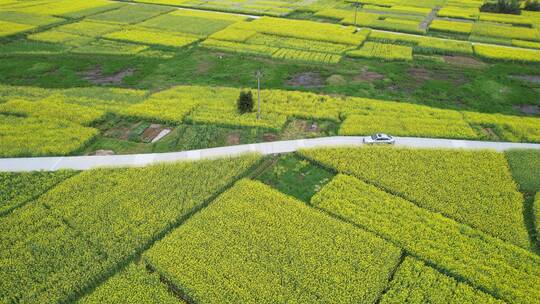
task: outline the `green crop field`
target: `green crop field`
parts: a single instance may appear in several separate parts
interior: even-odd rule
[[[3,198],[10,207],[0,217],[3,249],[1,257],[11,267],[0,270],[2,301],[9,303],[42,302],[121,303],[142,301],[146,303],[198,303],[231,302],[235,303],[318,302],[368,303],[425,302],[536,303],[540,296],[533,287],[540,282],[540,259],[535,248],[538,241],[528,234],[521,209],[524,202],[513,180],[504,154],[484,151],[408,150],[392,148],[343,148],[339,149],[304,150],[300,154],[260,159],[256,156],[158,166],[139,169],[100,169],[82,172],[64,171],[53,174],[9,173],[7,187],[18,190]],[[399,184],[367,178],[352,169],[369,166],[362,158],[386,157],[385,162],[396,164],[414,154],[428,163],[436,161],[443,172],[470,171],[470,177],[447,174],[437,177],[404,170],[410,163],[395,171],[386,169],[386,176],[417,186],[410,194],[400,192]],[[516,196],[514,211],[492,200],[509,196]],[[422,194],[421,175],[430,180],[433,197]],[[458,201],[462,195],[475,196],[466,189],[476,188],[483,200]],[[538,222],[538,196],[529,215]],[[338,164],[346,154],[350,168]],[[481,189],[481,184],[492,185],[491,189]],[[468,167],[468,162],[477,164],[476,169]],[[497,223],[496,229],[488,225],[493,221]],[[436,198],[443,204],[437,207]]]
[[[0,304],[63,303],[243,303],[437,303],[540,303],[540,25],[540,0],[31,0],[0,0]],[[397,146],[362,145],[362,141],[379,132],[395,136]],[[354,143],[350,146],[327,146],[335,142]]]

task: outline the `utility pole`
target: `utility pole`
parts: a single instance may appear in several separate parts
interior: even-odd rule
[[[257,90],[258,98],[258,104],[257,119],[260,119],[261,109],[260,91],[260,80],[263,75],[261,71],[259,70],[258,69],[255,76],[257,77],[258,92]]]
[[[361,4],[357,1],[352,5],[355,7],[354,20],[355,32],[357,32],[357,12],[360,5]]]

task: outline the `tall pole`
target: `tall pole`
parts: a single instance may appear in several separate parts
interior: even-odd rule
[[[257,70],[256,77],[257,77],[258,89],[257,93],[258,95],[258,104],[257,119],[260,119],[261,110],[260,93],[260,79],[262,75],[263,74],[259,71],[261,70]]]
[[[357,17],[358,3],[355,3],[355,7],[354,22],[354,26],[357,27]]]
[[[355,32],[357,32],[357,13],[359,5],[360,5],[358,1],[357,1],[353,4],[355,7],[354,20]]]

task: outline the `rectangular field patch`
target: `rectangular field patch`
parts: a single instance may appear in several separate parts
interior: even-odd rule
[[[400,257],[399,249],[369,233],[332,218],[259,182],[243,180],[222,195],[206,209],[175,230],[146,253],[143,258],[195,302],[237,303],[330,302],[374,302],[380,294]]]

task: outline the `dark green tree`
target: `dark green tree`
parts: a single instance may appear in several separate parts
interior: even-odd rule
[[[239,97],[237,101],[237,106],[238,112],[242,114],[246,113],[254,111],[253,110],[254,104],[252,92],[250,91],[241,91]]]
[[[481,7],[481,11],[486,12],[502,13],[513,14],[520,14],[520,4],[518,0],[497,0],[497,2],[488,1]]]
[[[525,3],[524,9],[526,10],[533,11],[540,11],[540,2],[537,0],[527,0]]]

